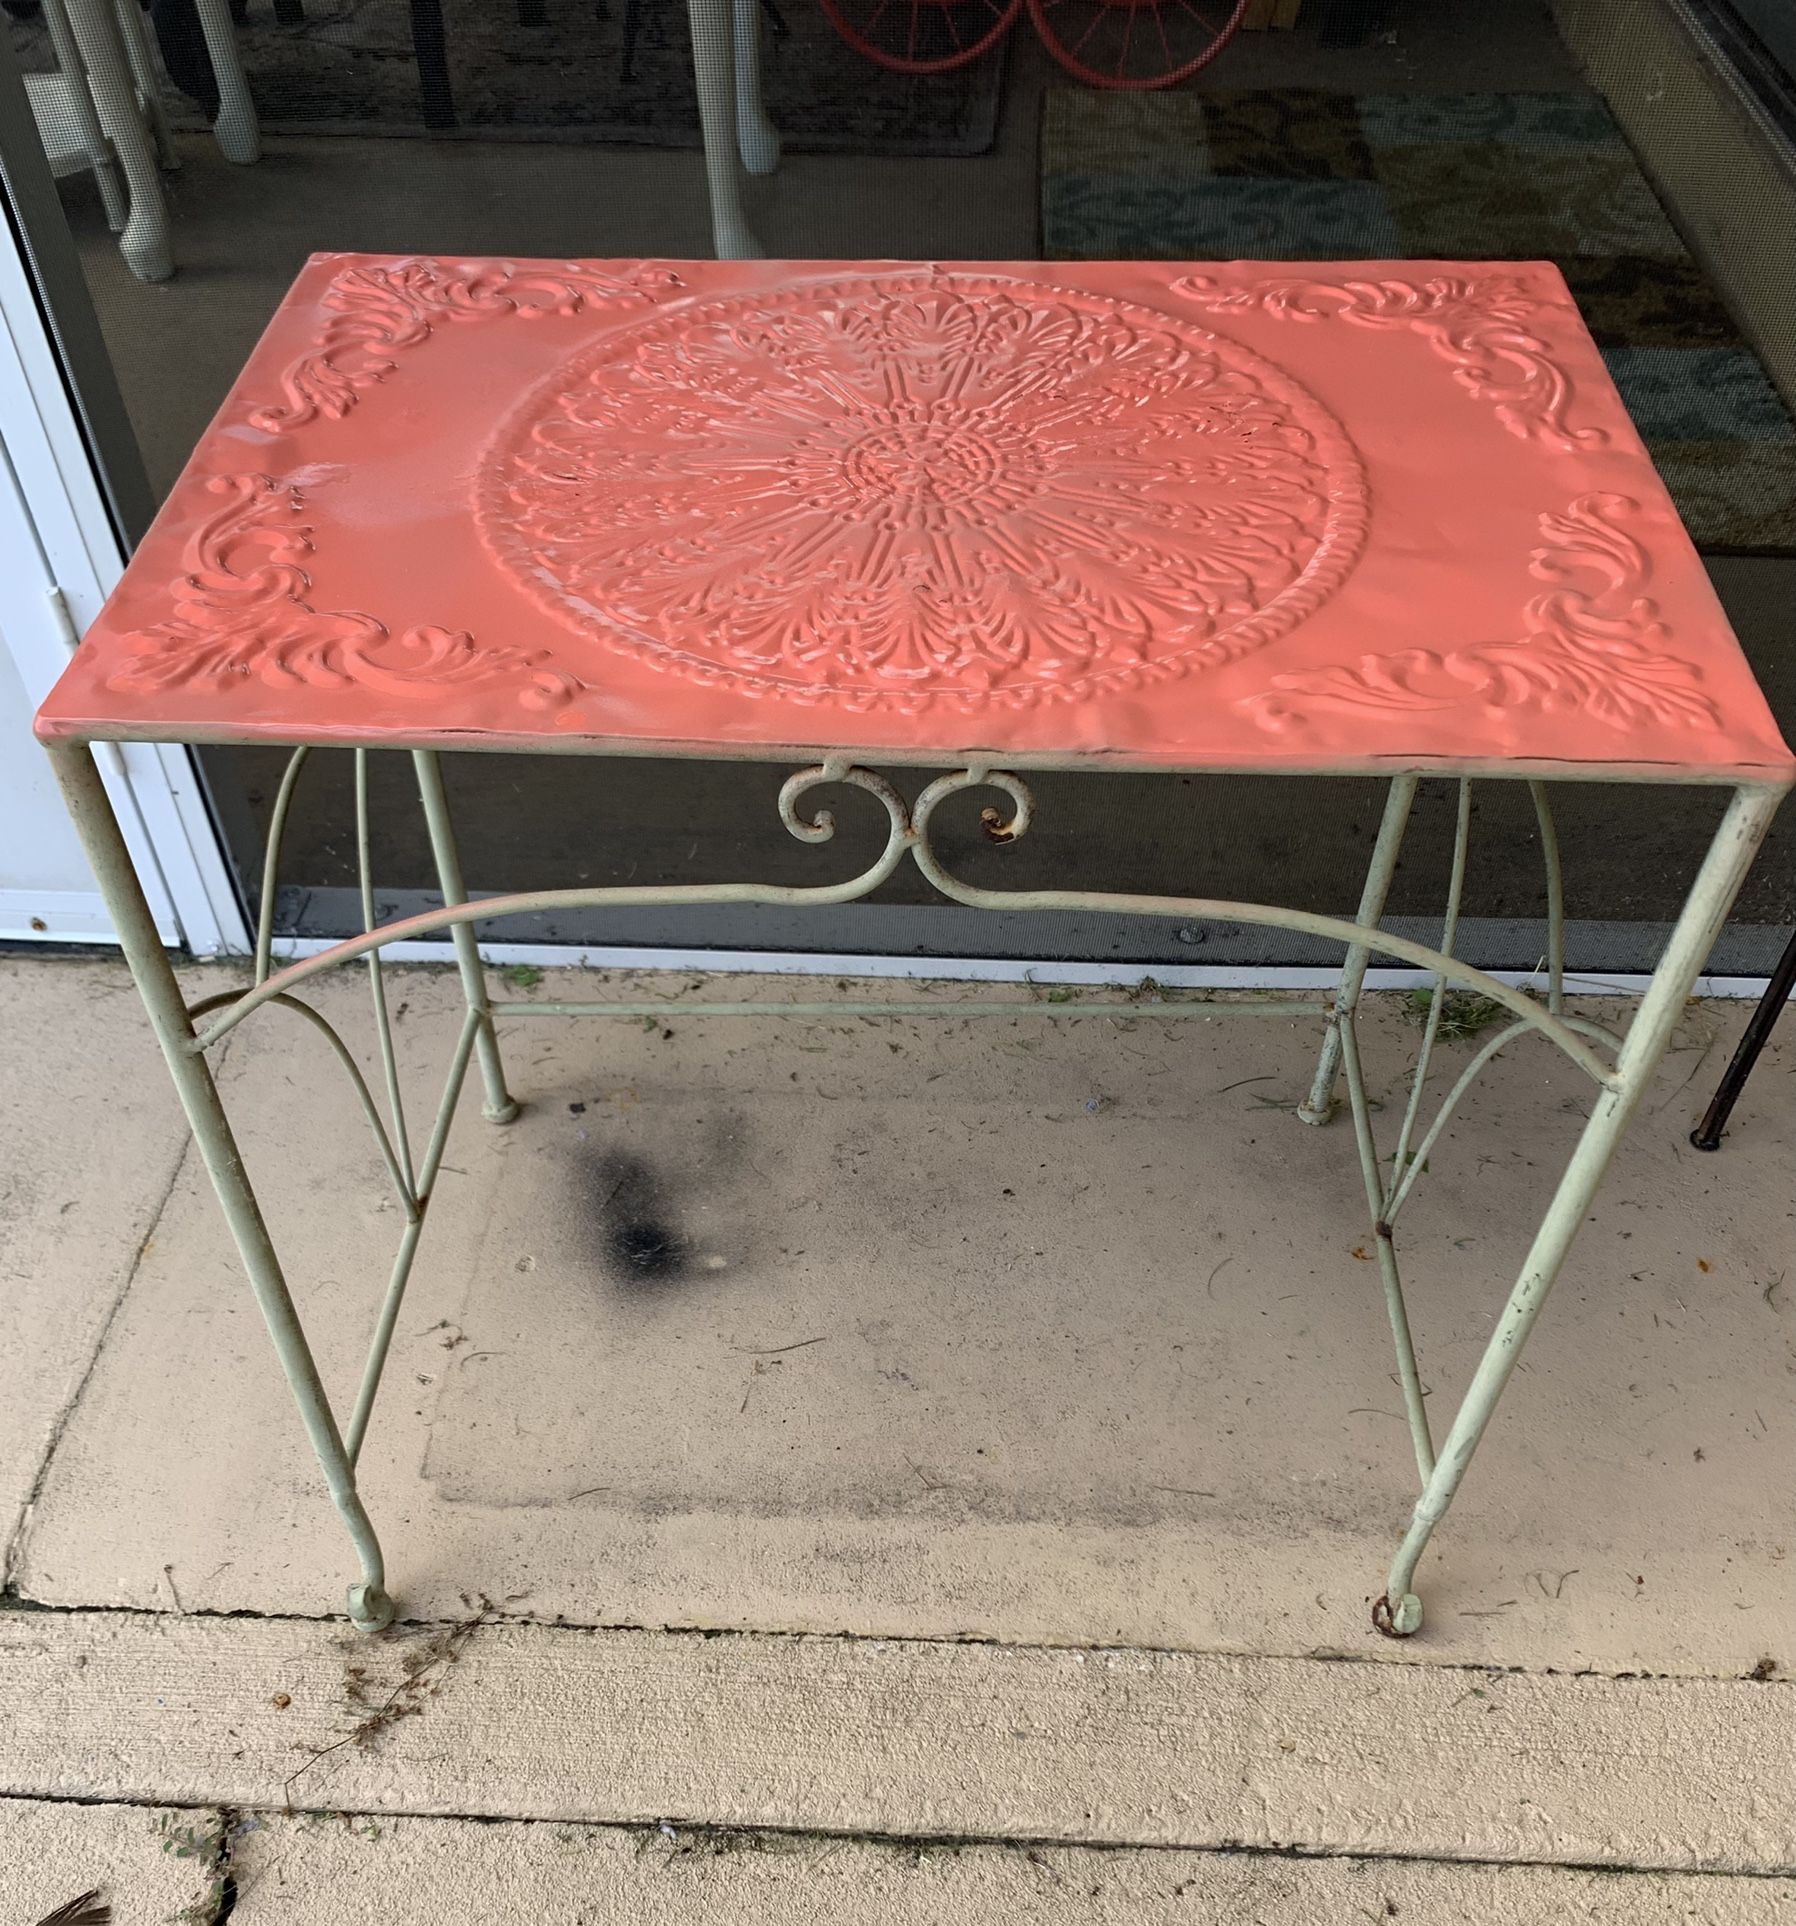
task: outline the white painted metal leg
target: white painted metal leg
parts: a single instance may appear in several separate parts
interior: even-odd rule
[[[72,0],[67,13],[88,77],[100,121],[113,146],[126,181],[130,206],[119,246],[131,271],[146,282],[167,279],[174,271],[168,211],[155,158],[138,109],[132,77],[110,0]]]
[[[736,94],[732,0],[688,0],[695,78],[699,102],[712,221],[714,252],[719,260],[760,259],[764,253],[748,226],[741,202],[736,135]]]
[[[238,164],[252,164],[260,158],[259,122],[243,66],[228,0],[194,0],[219,94],[219,108],[212,132],[225,159]]]
[[[129,217],[129,200],[122,183],[116,156],[96,113],[85,64],[62,0],[44,0],[43,15],[68,97],[69,104],[98,185],[109,228],[116,233],[123,230]]]
[[[1675,1025],[1781,799],[1781,791],[1740,789],[1731,802],[1618,1055],[1613,1085],[1602,1092],[1572,1155],[1415,1509],[1373,1618],[1380,1629],[1401,1637],[1420,1629],[1423,1605],[1412,1588],[1416,1564],[1455,1495],[1603,1175],[1670,1041]]]
[[[1356,1007],[1371,953],[1367,946],[1356,945],[1348,949],[1334,1007],[1328,1018],[1321,1055],[1309,1096],[1296,1113],[1303,1122],[1318,1125],[1326,1122],[1332,1113],[1342,1054],[1341,1022]],[[1363,927],[1375,927],[1380,921],[1418,783],[1412,775],[1392,781],[1355,921]]]
[[[150,44],[139,0],[116,0],[116,16],[144,118],[159,162],[166,171],[178,169],[180,162],[175,150],[161,90],[161,78]]]
[[[752,175],[770,175],[779,165],[781,150],[779,134],[764,109],[761,80],[761,0],[733,0],[737,142],[742,164]]]

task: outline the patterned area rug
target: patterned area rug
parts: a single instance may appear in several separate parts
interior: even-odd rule
[[[444,37],[458,133],[468,136],[698,147],[699,131],[686,12],[679,0],[649,0],[642,5],[629,75],[624,74],[626,0],[443,0]],[[960,156],[986,152],[995,136],[1004,65],[1002,51],[945,76],[905,76],[880,69],[840,41],[814,0],[779,0],[782,33],[763,17],[764,99],[790,150],[883,155]],[[265,132],[416,136],[425,133],[407,0],[303,0],[305,20],[289,27],[274,20],[269,0],[254,0],[238,33],[244,61]],[[41,20],[7,23],[27,71],[55,65]],[[171,90],[169,106],[178,126],[202,126],[191,101]]]
[[[1551,258],[1563,271],[1627,404],[1699,546],[1710,552],[1796,554],[1796,424],[1719,297],[1681,241],[1601,99],[1579,94],[1350,95],[1300,90],[1125,96],[1064,90],[1048,95],[1042,131],[1043,252],[1048,259]]]

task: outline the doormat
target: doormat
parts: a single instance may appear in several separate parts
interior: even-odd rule
[[[1563,271],[1626,404],[1699,547],[1709,552],[1796,555],[1796,425],[1754,351],[1673,227],[1601,98],[1577,93],[1409,95],[1280,90],[1127,96],[1056,88],[1044,104],[1041,174],[1043,247],[1047,259],[1552,259]],[[1764,210],[1766,220],[1796,218],[1785,208]]]
[[[442,0],[443,39],[454,128],[426,127],[408,0],[296,0],[304,18],[282,25],[267,0],[255,0],[238,30],[242,58],[265,133],[438,136],[699,147],[700,135],[686,8],[672,0],[631,6],[630,0]],[[904,76],[875,66],[840,40],[815,0],[777,0],[762,18],[763,99],[789,150],[889,156],[967,156],[986,152],[994,140],[1004,72],[1002,49],[967,68],[940,75]],[[27,71],[55,66],[41,19],[7,22]],[[167,101],[177,126],[204,127],[191,99],[171,90]],[[625,64],[626,19],[638,15],[630,61]]]

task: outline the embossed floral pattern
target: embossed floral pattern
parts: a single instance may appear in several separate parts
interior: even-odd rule
[[[1365,476],[1344,431],[1315,399],[1266,361],[1181,320],[1088,295],[993,277],[937,272],[816,282],[725,299],[611,332],[526,402],[489,450],[478,488],[479,525],[497,559],[557,613],[664,668],[749,691],[912,707],[1086,695],[1226,661],[1269,641],[1316,608],[1348,573],[1366,533]]]
[[[305,599],[311,585],[303,563],[312,550],[299,489],[258,474],[216,476],[207,484],[220,506],[196,525],[183,554],[187,573],[172,586],[175,615],[125,638],[127,664],[107,678],[111,689],[158,689],[195,684],[226,687],[252,676],[273,689],[361,686],[392,696],[424,698],[454,684],[511,684],[523,706],[542,710],[559,708],[583,685],[551,666],[547,651],[479,646],[468,633],[424,624],[395,636],[371,615],[348,611],[320,612]]]
[[[1310,322],[1332,317],[1365,328],[1411,328],[1431,345],[1474,399],[1493,403],[1497,417],[1512,433],[1567,448],[1600,446],[1609,439],[1601,429],[1567,425],[1573,392],[1566,374],[1551,358],[1547,343],[1526,324],[1540,303],[1525,283],[1516,276],[1480,278],[1440,277],[1417,283],[1395,279],[1333,282],[1284,277],[1247,288],[1224,287],[1206,276],[1191,276],[1174,284],[1178,291],[1209,312],[1257,308],[1275,317]]]
[[[1644,725],[1713,729],[1719,718],[1696,666],[1653,647],[1667,635],[1656,603],[1643,592],[1650,576],[1646,552],[1619,523],[1640,510],[1640,503],[1615,493],[1594,493],[1576,499],[1565,513],[1541,516],[1542,545],[1531,556],[1531,574],[1556,585],[1527,604],[1525,633],[1517,639],[1446,652],[1419,649],[1365,654],[1355,664],[1273,675],[1272,690],[1242,703],[1264,727],[1278,731],[1301,727],[1317,709],[1385,716],[1456,711],[1576,713],[1617,732]]]
[[[393,354],[426,341],[439,322],[485,319],[497,316],[573,315],[594,306],[651,302],[682,284],[673,270],[645,264],[619,276],[572,262],[549,273],[539,265],[525,272],[506,264],[445,264],[426,257],[385,264],[356,265],[337,274],[320,302],[331,315],[315,348],[291,362],[282,374],[282,400],[253,408],[250,422],[271,433],[296,428],[322,414],[335,420],[350,412],[360,391],[381,381],[394,367]]]

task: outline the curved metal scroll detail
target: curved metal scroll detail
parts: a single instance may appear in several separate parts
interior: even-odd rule
[[[1268,905],[1230,900],[1071,890],[988,890],[961,880],[945,867],[929,839],[935,813],[949,797],[970,789],[991,788],[1009,799],[1009,815],[988,808],[983,822],[988,839],[1008,845],[1027,833],[1035,813],[1028,786],[1014,773],[978,763],[930,782],[910,809],[890,782],[844,757],[833,757],[789,777],[780,792],[779,813],[787,831],[806,843],[825,843],[835,836],[835,815],[825,808],[805,816],[799,804],[812,790],[834,783],[859,789],[878,800],[889,820],[886,844],[872,864],[838,884],[791,886],[749,883],[618,886],[522,892],[439,908],[367,931],[314,956],[297,960],[238,997],[190,1046],[198,1052],[210,1048],[255,1009],[327,970],[389,944],[416,940],[459,925],[559,910],[600,907],[662,907],[708,903],[787,905],[846,903],[868,896],[895,872],[907,850],[926,879],[948,900],[983,909],[1108,913],[1231,922],[1281,928],[1345,944],[1366,943],[1378,952],[1442,976],[1487,998],[1545,1036],[1594,1081],[1608,1088],[1614,1075],[1577,1028],[1509,985],[1425,945],[1343,919]]]
[[[829,785],[853,786],[875,797],[887,812],[890,829],[887,845],[873,869],[867,872],[869,890],[898,868],[909,832],[909,814],[904,799],[888,781],[874,773],[841,759],[832,759],[816,767],[796,772],[783,783],[777,800],[781,822],[797,840],[818,845],[832,840],[835,832],[834,812],[821,808],[809,819],[799,813],[798,804],[813,789]]]
[[[291,1009],[320,1031],[351,1081],[357,1100],[376,1140],[386,1170],[409,1221],[420,1216],[419,1200],[402,1165],[362,1070],[340,1033],[322,1013],[284,990],[262,997],[254,990],[227,990],[199,1000],[187,1008],[190,1022],[218,1008],[229,1008],[254,995],[258,1006],[265,1002]]]
[[[970,907],[1009,910],[1090,911],[1157,916],[1186,920],[1236,922],[1285,929],[1347,944],[1365,943],[1378,952],[1440,975],[1501,1005],[1520,1021],[1544,1035],[1600,1086],[1609,1087],[1614,1075],[1571,1024],[1542,1007],[1523,992],[1455,958],[1421,944],[1344,919],[1256,903],[1217,899],[1063,890],[993,891],[963,882],[944,867],[928,841],[929,821],[945,797],[969,788],[992,787],[1009,796],[1014,809],[1010,821],[986,825],[988,834],[1006,842],[1016,840],[1032,821],[1033,807],[1026,785],[1012,773],[977,765],[932,782],[917,800],[912,821],[912,854],[920,870],[941,894]]]

